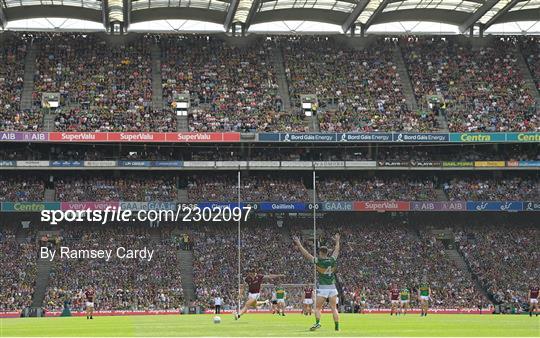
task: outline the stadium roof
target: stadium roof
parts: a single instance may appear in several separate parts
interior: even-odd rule
[[[457,33],[472,32],[532,34],[540,33],[540,0],[0,0],[0,25],[3,29],[76,30],[104,30],[111,21],[120,21],[132,31],[229,31],[234,23],[252,32],[290,32],[313,31],[334,33],[347,32],[354,28],[363,32],[408,33]]]

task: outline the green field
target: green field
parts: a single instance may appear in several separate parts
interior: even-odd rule
[[[331,316],[326,313],[321,320],[322,328],[313,333],[308,330],[313,322],[313,317],[305,317],[299,314],[291,314],[285,317],[280,317],[267,314],[249,314],[237,321],[230,315],[222,315],[222,324],[213,324],[211,315],[189,315],[98,317],[88,321],[85,317],[55,318],[28,318],[0,319],[0,336],[165,336],[342,336],[508,336],[540,336],[540,317],[531,317],[524,315],[442,315],[432,314],[426,317],[411,314],[394,318],[387,314],[374,314],[364,315],[342,314],[340,333],[334,331]]]

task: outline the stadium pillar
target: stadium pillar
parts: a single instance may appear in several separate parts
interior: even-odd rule
[[[102,10],[103,16],[102,20],[106,30],[110,34],[117,35],[121,35],[126,33],[127,27],[126,17],[130,17],[127,13],[128,8],[124,5],[128,2],[125,0],[104,0],[102,3]]]
[[[351,25],[350,30],[349,32],[344,32],[345,34],[349,33],[351,37],[354,37],[356,34],[356,24],[352,24],[354,25]]]
[[[0,26],[3,30],[4,29],[7,23],[7,19],[4,10],[3,5],[0,5]]]
[[[245,28],[245,24],[240,22],[236,22],[232,24],[232,36],[234,37],[239,36],[244,37],[245,35],[246,30]]]
[[[483,37],[484,36],[484,32],[485,30],[484,25],[480,23],[479,26],[479,37]]]
[[[237,234],[237,260],[238,258],[237,266],[238,272],[237,270],[238,277],[237,275],[238,291],[237,308],[236,310],[238,314],[241,308],[240,303],[241,305],[241,299],[242,295],[241,293],[242,277],[241,272],[242,274],[241,267],[241,219],[239,219],[237,229],[238,233]],[[237,186],[238,200],[238,208],[241,208],[241,173],[239,168],[237,175],[237,182],[238,188]]]

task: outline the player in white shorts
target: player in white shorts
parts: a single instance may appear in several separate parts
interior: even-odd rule
[[[283,275],[265,275],[257,273],[255,269],[251,269],[248,273],[247,277],[244,280],[248,287],[248,299],[243,307],[240,312],[235,312],[234,315],[237,321],[243,314],[247,312],[250,307],[256,307],[258,304],[258,299],[260,298],[260,294],[261,286],[264,280],[272,279],[285,276]]]
[[[86,313],[87,319],[93,319],[94,303],[95,294],[94,290],[90,287],[89,286],[84,293],[86,298],[86,304],[85,302],[86,308]]]
[[[303,309],[303,314],[306,315],[310,315],[312,314],[313,304],[313,288],[310,286],[304,289]]]
[[[324,246],[319,247],[318,253],[318,257],[314,257],[311,253],[304,248],[299,238],[294,236],[294,243],[305,258],[315,265],[317,276],[317,285],[315,314],[316,322],[310,329],[312,332],[322,327],[320,323],[321,315],[321,311],[324,304],[328,301],[333,316],[335,327],[335,331],[339,331],[339,313],[337,307],[338,292],[335,284],[336,282],[336,278],[335,274],[337,265],[337,260],[340,249],[340,235],[336,234],[334,238],[335,242],[335,247],[333,252],[330,256],[328,247]]]
[[[532,286],[531,284],[529,292],[529,315],[532,316],[533,312],[536,312],[536,316],[538,316],[539,306],[539,302],[538,300],[540,292],[540,288],[537,286]]]

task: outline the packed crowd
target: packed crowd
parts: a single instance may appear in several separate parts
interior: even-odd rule
[[[439,308],[473,308],[487,303],[487,301],[468,274],[461,270],[445,252],[444,247],[427,229],[412,229],[402,225],[382,225],[378,224],[373,226],[362,226],[361,232],[354,227],[337,227],[331,231],[340,231],[342,236],[342,247],[339,265],[347,268],[337,272],[344,289],[343,293],[350,297],[353,292],[357,292],[363,288],[367,298],[368,307],[385,308],[389,307],[388,291],[391,286],[402,288],[406,287],[411,290],[413,306],[418,303],[417,294],[417,288],[423,282],[427,282],[431,289],[432,307]]]
[[[537,179],[514,177],[516,178],[486,179],[476,179],[470,178],[466,180],[456,178],[448,182],[444,183],[443,189],[449,200],[462,200],[499,201],[503,200],[510,201],[515,200],[536,201],[540,200],[540,181]]]
[[[164,99],[169,106],[174,106],[177,96],[188,94],[194,107],[189,116],[189,127],[191,131],[249,131],[296,130],[303,126],[302,115],[283,112],[283,103],[279,93],[273,59],[276,48],[271,42],[258,43],[249,47],[233,47],[214,37],[171,37],[162,40],[162,57],[161,70]]]
[[[0,130],[9,131],[34,131],[39,130],[42,126],[42,115],[40,111],[36,111],[22,110],[20,106],[24,80],[24,62],[28,48],[26,39],[23,35],[10,37],[5,37],[0,46]]]
[[[469,308],[483,305],[487,302],[468,275],[461,270],[446,254],[442,244],[424,230],[420,231],[403,226],[385,225],[362,226],[360,231],[357,226],[324,226],[318,229],[318,245],[326,244],[332,249],[334,244],[331,238],[336,232],[341,232],[341,251],[338,261],[338,270],[336,274],[345,302],[349,301],[358,290],[364,288],[369,308],[385,308],[389,306],[388,292],[389,286],[407,287],[414,292],[421,282],[427,281],[432,289],[433,307],[440,308]],[[312,250],[312,234],[307,227],[297,226],[281,228],[274,225],[260,225],[243,228],[241,235],[241,269],[244,275],[251,267],[264,274],[282,274],[286,276],[273,280],[267,280],[265,284],[285,284],[288,295],[287,305],[300,307],[302,286],[313,283],[313,272],[311,266],[299,252],[291,249],[293,235],[300,235],[307,249]],[[218,296],[223,297],[225,306],[234,308],[238,298],[238,281],[234,278],[222,278],[236,275],[238,270],[237,233],[233,230],[220,227],[208,226],[203,229],[198,228],[194,235],[194,275],[198,301],[205,306],[211,306],[213,297]],[[262,300],[270,298],[271,286],[263,286]],[[297,288],[290,284],[301,284]],[[413,305],[417,301],[413,295]]]
[[[192,235],[194,243],[194,256],[193,269],[197,300],[202,306],[211,306],[213,298],[217,295],[224,299],[224,306],[234,308],[238,301],[238,280],[232,277],[238,275],[238,234],[233,227],[226,227],[219,225],[209,225],[202,227],[197,227]],[[263,274],[285,274],[285,276],[275,280],[266,280],[265,284],[283,283],[288,284],[294,283],[301,284],[312,282],[312,271],[301,255],[290,251],[292,234],[290,228],[279,228],[267,225],[251,226],[242,230],[241,236],[242,250],[241,269],[243,277],[251,268]],[[266,299],[270,298],[270,289],[266,287],[263,297]]]
[[[63,177],[58,180],[55,185],[57,201],[77,202],[90,201],[172,201],[176,201],[177,193],[176,184],[172,178],[162,177],[133,177],[117,178],[95,177]]]
[[[540,91],[540,39],[537,37],[531,37],[521,42],[521,48],[524,56],[527,63],[532,76],[538,90]]]
[[[360,131],[430,131],[438,129],[436,119],[432,113],[418,113],[410,111],[407,106],[400,77],[393,56],[394,45],[391,41],[379,40],[375,45],[363,50],[357,50],[343,47],[325,37],[303,37],[289,39],[283,42],[284,57],[291,98],[299,105],[301,94],[316,95],[319,106],[326,106],[320,120],[320,131],[337,132]]]
[[[123,111],[117,111],[113,109],[101,109],[97,110],[91,109],[72,108],[70,109],[57,109],[54,124],[57,131],[117,132],[127,131],[136,132],[162,132],[175,131],[177,126],[176,116],[170,110],[162,110],[146,109],[140,110],[134,109],[130,109]]]
[[[427,200],[431,201],[438,200],[437,195],[435,182],[431,179],[415,180],[409,177],[397,178],[384,178],[380,177],[368,178],[348,178],[329,178],[318,181],[317,189],[319,200],[325,201],[386,200],[410,200],[423,201]]]
[[[159,236],[155,237],[147,230],[132,228],[110,227],[93,229],[85,227],[76,229],[65,229],[62,235],[63,239],[62,244],[73,250],[95,248],[102,250],[113,250],[112,258],[108,261],[101,259],[55,259],[45,299],[46,310],[62,310],[67,301],[73,310],[82,311],[85,304],[84,291],[91,286],[96,292],[95,310],[147,310],[180,309],[183,304],[183,290],[180,275],[180,267],[177,243],[170,237]],[[115,256],[118,247],[133,248],[147,248],[154,251],[152,259],[120,259]]]
[[[424,38],[413,37],[402,40],[405,59],[408,66],[414,91],[418,102],[424,107],[436,106],[437,110],[441,107],[447,118],[450,131],[457,132],[469,132],[536,131],[540,130],[540,118],[535,108],[534,95],[528,91],[517,63],[516,45],[507,41],[497,41],[497,47],[474,48],[459,44],[450,38]]]
[[[316,191],[319,201],[435,201],[440,200],[463,201],[540,201],[540,183],[534,176],[492,178],[485,177],[433,176],[426,177],[404,176],[377,176],[366,178],[351,176],[338,177],[326,175],[317,179]],[[56,178],[54,184],[56,201],[73,202],[118,201],[137,201],[141,202],[156,201],[169,202],[178,201],[178,189],[186,189],[189,202],[213,202],[236,201],[238,197],[238,181],[236,175],[195,175],[184,178],[173,176],[138,177],[129,176],[121,178],[94,176],[75,177],[65,176]],[[242,201],[257,202],[307,202],[312,200],[309,190],[311,180],[306,177],[298,176],[253,175],[241,177],[240,188],[240,197]],[[0,202],[32,202],[43,201],[45,192],[45,181],[38,177],[2,176],[0,180]]]
[[[308,191],[299,178],[279,178],[267,176],[251,176],[241,179],[240,188],[240,194],[243,201],[255,202],[274,201],[294,202],[309,201]],[[188,184],[188,199],[190,202],[199,201],[233,201],[238,200],[238,180],[233,176],[196,176],[192,178]]]
[[[43,93],[60,93],[60,105],[68,108],[58,110],[55,122],[55,129],[62,131],[169,131],[176,130],[176,122],[171,112],[153,110],[151,106],[152,92],[152,76],[150,50],[151,40],[142,37],[126,45],[114,46],[108,44],[95,35],[77,34],[44,34],[37,37],[34,42],[38,47],[34,80],[35,86],[33,96],[34,105],[41,107]]]
[[[477,226],[467,228],[456,232],[456,239],[465,258],[472,271],[479,279],[483,286],[494,298],[498,302],[512,303],[520,306],[528,302],[528,292],[531,287],[537,286],[540,279],[540,266],[538,262],[540,258],[540,253],[538,245],[538,240],[540,233],[537,228],[520,227],[510,226],[512,227]]]
[[[16,176],[0,176],[0,202],[14,202],[41,201],[44,199],[45,185],[41,179]]]
[[[179,95],[189,93],[190,101],[189,128],[193,131],[308,131],[309,127],[300,106],[300,94],[316,95],[320,130],[325,132],[372,131],[409,131],[424,132],[441,130],[437,113],[447,120],[449,129],[456,132],[493,131],[538,131],[540,124],[533,93],[529,92],[517,63],[517,53],[522,53],[539,88],[538,38],[498,39],[496,47],[471,48],[458,42],[451,37],[410,37],[402,39],[377,39],[366,49],[353,49],[328,36],[274,37],[238,48],[211,36],[145,36],[123,45],[112,45],[93,34],[71,33],[39,33],[32,36],[32,43],[37,49],[32,110],[22,110],[20,106],[24,74],[24,62],[30,43],[28,35],[20,34],[4,38],[0,54],[0,130],[34,131],[43,129],[42,93],[59,93],[61,108],[55,111],[54,129],[61,131],[177,131],[177,121],[174,104]],[[407,104],[399,72],[395,63],[396,43],[400,44],[420,109],[414,110]],[[152,106],[152,63],[151,50],[153,45],[161,49],[161,76],[165,109]],[[293,110],[285,110],[278,83],[288,88]],[[275,65],[282,60],[286,85],[279,80],[281,68]]]
[[[19,311],[26,307],[31,305],[34,288],[36,273],[36,264],[35,243],[29,238],[17,238],[15,231],[5,228],[0,230],[0,286],[0,312],[7,311]]]

